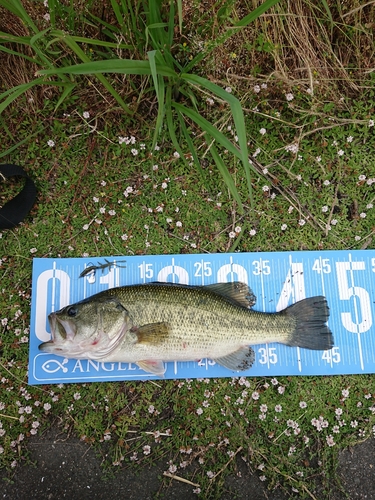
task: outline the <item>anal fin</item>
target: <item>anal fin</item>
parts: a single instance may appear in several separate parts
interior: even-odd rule
[[[225,356],[219,358],[215,358],[214,361],[223,366],[231,370],[236,371],[243,371],[249,369],[253,365],[255,358],[255,354],[252,348],[245,346],[247,347],[242,347],[236,351]]]

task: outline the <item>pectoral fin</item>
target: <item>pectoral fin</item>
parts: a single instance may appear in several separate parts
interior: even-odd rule
[[[236,371],[243,371],[249,369],[252,365],[255,359],[255,353],[251,347],[241,347],[240,349],[223,357],[214,359],[214,361],[223,366],[231,370]]]
[[[170,333],[170,328],[168,324],[164,322],[157,323],[152,323],[143,325],[139,327],[134,327],[130,330],[137,335],[137,343],[143,344],[154,345],[152,346],[158,345],[164,342],[168,337]]]
[[[155,361],[146,360],[142,361],[135,362],[139,367],[140,368],[145,371],[161,377],[163,377],[166,370],[166,369],[163,362],[161,361]]]

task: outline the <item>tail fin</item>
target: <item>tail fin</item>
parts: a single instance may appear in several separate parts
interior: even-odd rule
[[[316,350],[327,350],[332,348],[334,344],[333,334],[326,323],[329,316],[329,308],[326,300],[324,296],[317,296],[305,299],[296,303],[282,311],[283,314],[294,317],[296,323],[295,328],[287,345]]]

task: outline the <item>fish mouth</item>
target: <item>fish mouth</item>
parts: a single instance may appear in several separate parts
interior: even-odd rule
[[[76,329],[74,323],[69,320],[63,320],[58,317],[56,313],[50,313],[48,317],[51,333],[51,340],[50,340],[39,345],[39,349],[44,352],[52,352],[52,349],[58,349],[57,345],[61,344],[65,341],[73,340],[76,333]]]

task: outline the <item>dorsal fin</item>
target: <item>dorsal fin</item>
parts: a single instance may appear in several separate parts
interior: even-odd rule
[[[252,291],[247,284],[240,282],[232,282],[228,283],[220,283],[208,285],[203,287],[215,293],[223,296],[230,300],[237,305],[248,308],[252,307],[256,301],[256,297]]]

